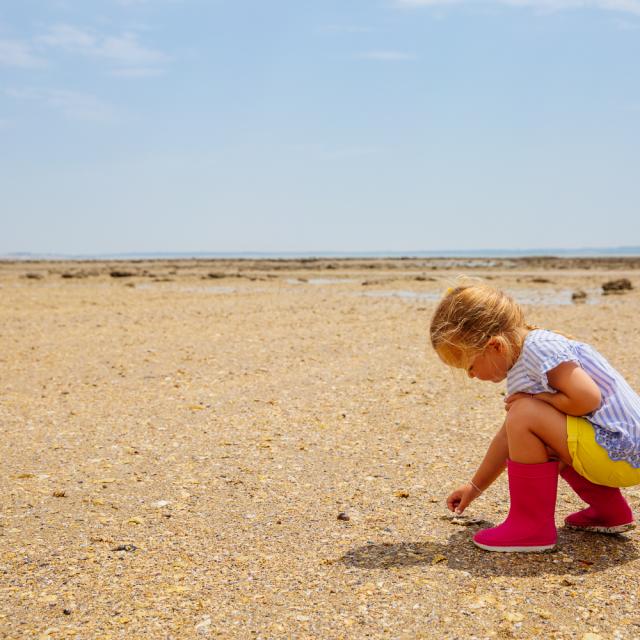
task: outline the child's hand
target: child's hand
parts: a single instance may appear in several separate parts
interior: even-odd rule
[[[522,398],[530,398],[535,397],[534,394],[519,392],[512,394],[504,399],[505,405],[505,410],[508,412],[514,402]]]
[[[457,514],[461,514],[472,501],[480,495],[480,492],[470,484],[465,484],[458,488],[449,495],[447,499],[447,505],[449,510]]]

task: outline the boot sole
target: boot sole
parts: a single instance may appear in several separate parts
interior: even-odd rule
[[[499,552],[514,552],[527,553],[542,552],[550,550],[555,547],[555,543],[550,545],[528,546],[490,546],[479,543],[474,540],[474,544],[480,548],[488,551]]]
[[[566,527],[573,530],[607,534],[617,534],[626,532],[636,528],[635,521],[630,523],[609,527],[593,525],[592,526],[588,525],[582,526],[565,523]]]

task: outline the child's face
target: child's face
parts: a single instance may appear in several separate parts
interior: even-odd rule
[[[511,365],[511,363],[506,353],[504,344],[498,340],[492,339],[481,353],[473,359],[467,370],[469,377],[485,381],[499,382],[504,380]]]

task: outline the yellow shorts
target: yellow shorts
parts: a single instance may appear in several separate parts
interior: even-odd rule
[[[626,487],[640,484],[640,469],[635,468],[625,461],[612,461],[605,449],[596,442],[594,429],[591,423],[586,419],[581,417],[567,416],[568,447],[572,460],[572,465],[579,474],[596,484],[614,487]]]

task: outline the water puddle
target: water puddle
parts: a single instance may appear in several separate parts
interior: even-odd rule
[[[523,289],[504,289],[512,297],[521,305],[559,306],[576,304],[571,297],[575,290],[569,289],[547,291],[549,290]],[[420,292],[404,290],[388,290],[386,291],[370,291],[358,295],[377,298],[398,298],[407,300],[428,301],[437,301],[441,299],[443,294],[439,292]],[[587,295],[586,299],[579,302],[594,305],[601,301],[602,295],[600,288],[583,290]]]
[[[399,298],[417,300],[422,300],[435,301],[442,298],[442,293],[436,292],[419,292],[399,290],[393,290],[389,291],[372,291],[359,294],[367,297],[384,298]]]
[[[516,266],[515,262],[511,260],[472,258],[460,258],[456,259],[445,259],[434,261],[434,263],[440,268],[488,268],[495,267],[512,268]]]
[[[238,290],[234,287],[222,286],[210,286],[204,287],[188,286],[178,288],[180,291],[189,292],[194,292],[198,293],[201,292],[221,294],[228,293],[234,293]]]
[[[587,297],[576,302],[572,299],[575,289],[549,290],[530,288],[523,288],[521,289],[505,289],[506,293],[512,296],[519,304],[526,305],[557,306],[580,304],[586,304],[593,305],[597,304],[601,301],[602,293],[600,288],[582,289],[587,295]]]

